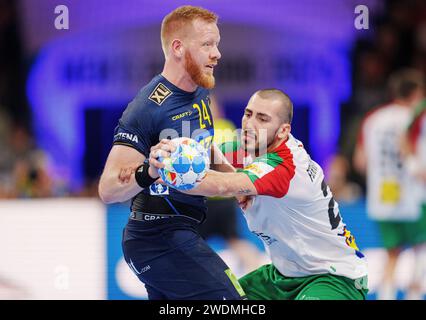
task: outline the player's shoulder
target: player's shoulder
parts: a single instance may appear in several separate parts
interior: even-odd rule
[[[302,142],[296,138],[291,134],[290,133],[287,139],[287,140],[282,143],[274,150],[270,153],[269,154],[271,157],[271,154],[275,154],[282,158],[285,157],[292,156],[297,156],[298,152],[302,150],[304,150],[304,146]]]
[[[157,109],[163,105],[173,94],[173,89],[169,83],[161,75],[157,75],[146,85],[139,91],[135,99],[142,107],[150,109]]]
[[[290,134],[287,140],[282,143],[274,150],[265,154],[261,161],[265,162],[274,166],[275,167],[284,167],[290,172],[294,172],[297,168],[305,170],[309,166],[311,162],[311,158],[309,154],[305,148],[302,142]]]
[[[289,135],[288,139],[282,142],[279,146],[272,150],[271,150],[256,158],[255,162],[262,162],[275,167],[278,165],[291,162],[293,164],[293,158],[296,152],[299,144],[303,148],[303,144],[291,135]]]
[[[187,92],[176,86],[165,78],[165,77],[160,74],[152,79],[146,86],[141,89],[138,95],[139,100],[148,106],[152,108],[159,109],[163,109],[169,106],[175,106],[175,104],[189,100],[196,99],[201,99],[209,96],[209,90],[199,86],[197,88],[194,92]]]
[[[135,97],[128,105],[124,113],[125,117],[134,117],[145,118],[146,116],[153,117],[161,112],[161,107],[165,105],[166,102],[170,97],[173,93],[169,85],[161,75],[157,75],[147,84],[141,88]]]
[[[426,119],[426,99],[424,99],[421,103],[417,105],[414,111],[411,116],[410,123],[409,121],[408,129],[410,129],[415,126],[419,124],[421,122]]]
[[[386,117],[391,116],[389,117],[394,117],[395,113],[404,112],[405,108],[397,104],[393,103],[386,103],[388,104],[383,104],[375,107],[369,111],[364,115],[363,120],[362,119],[363,124],[373,121],[382,121],[386,122]]]
[[[196,92],[198,96],[204,96],[202,97],[207,96],[209,100],[210,99],[209,94],[210,96],[210,91],[208,89],[198,86],[197,90]]]
[[[143,89],[143,95],[147,102],[158,108],[168,104],[167,103],[176,93],[176,87],[168,81],[161,75],[157,75],[157,76],[153,78],[151,82]]]

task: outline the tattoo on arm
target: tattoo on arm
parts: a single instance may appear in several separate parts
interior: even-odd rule
[[[248,194],[252,191],[249,189],[240,189],[238,192],[238,194],[243,195]]]

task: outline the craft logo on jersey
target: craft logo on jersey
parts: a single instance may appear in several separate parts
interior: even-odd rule
[[[176,115],[172,117],[172,121],[175,121],[187,116],[189,116],[193,113],[191,111],[187,111]]]
[[[159,83],[150,95],[149,98],[149,99],[159,105],[161,105],[172,93],[164,84],[160,83]]]

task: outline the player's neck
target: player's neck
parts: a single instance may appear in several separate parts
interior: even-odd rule
[[[289,136],[286,137],[286,138],[274,140],[272,143],[265,148],[261,148],[254,150],[249,150],[245,149],[245,152],[251,156],[252,158],[256,158],[268,153],[274,152],[280,145],[286,142],[289,138]]]
[[[289,137],[285,137],[287,138],[279,139],[275,140],[269,147],[268,145],[267,152],[270,153],[268,152],[273,152],[275,150],[282,144],[287,141]]]
[[[167,80],[180,89],[189,92],[194,92],[197,88],[197,86],[185,69],[184,67],[178,64],[174,64],[170,62],[166,62],[163,69],[162,76],[166,78]]]
[[[411,108],[416,105],[414,104],[416,103],[412,103],[414,102],[408,99],[396,99],[395,98],[394,103],[400,106],[408,108]]]

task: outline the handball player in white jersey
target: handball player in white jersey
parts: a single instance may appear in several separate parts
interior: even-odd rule
[[[241,143],[230,143],[221,149],[236,167],[243,166],[234,173],[223,173],[210,170],[198,186],[186,193],[208,196],[238,197],[250,230],[261,239],[272,262],[242,277],[239,281],[249,299],[321,300],[325,299],[342,300],[346,299],[357,300],[365,299],[367,291],[367,265],[364,256],[357,247],[354,237],[344,223],[338,205],[325,181],[322,169],[308,154],[301,143],[290,133],[293,108],[290,98],[280,90],[275,89],[259,90],[250,98],[242,119]],[[151,150],[150,164],[156,167],[162,167],[161,163],[156,160],[159,155],[165,156],[175,148],[171,143],[163,140]]]
[[[421,299],[421,283],[423,264],[420,259],[426,239],[426,214],[421,213],[421,204],[423,191],[419,180],[410,171],[408,158],[404,157],[401,151],[401,145],[415,106],[419,103],[424,95],[424,81],[421,73],[411,69],[405,69],[396,72],[390,77],[389,88],[393,100],[389,103],[374,109],[365,116],[362,123],[354,155],[354,165],[359,172],[366,173],[367,191],[367,211],[370,218],[377,222],[382,240],[383,246],[387,251],[388,255],[377,296],[378,300],[394,300],[397,296],[397,292],[394,277],[397,261],[403,249],[409,247],[413,247],[416,258],[412,279],[405,296],[406,299]]]

